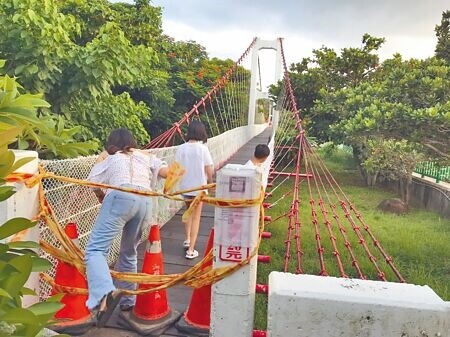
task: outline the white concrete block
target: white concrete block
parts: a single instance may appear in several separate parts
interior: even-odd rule
[[[15,187],[16,193],[6,200],[0,203],[0,225],[12,218],[21,217],[31,219],[35,217],[38,213],[39,204],[38,199],[38,185],[32,188],[28,188],[22,183],[10,183],[6,184]],[[33,158],[33,160],[19,168],[16,172],[27,173],[38,173],[38,154],[34,151],[28,151],[14,150],[15,158],[16,161],[24,158]],[[15,241],[30,241],[39,242],[39,228],[35,226],[20,233],[0,241],[6,242]],[[38,273],[32,273],[25,286],[30,288],[39,294],[39,277]],[[38,297],[29,295],[23,297],[23,302],[25,306],[38,302]]]
[[[272,272],[269,277],[268,333],[268,337],[309,337],[313,336],[324,337],[450,337],[450,318],[449,303],[444,301],[427,286],[420,286],[409,284],[315,276],[311,275],[295,275],[286,273]]]
[[[254,308],[257,262],[256,255],[249,263],[232,274],[212,285],[211,325],[210,336],[215,337],[227,337],[231,336],[250,337],[253,329]],[[241,208],[216,208],[215,212],[214,239],[214,269],[230,265],[234,265],[248,257],[257,244],[258,232],[259,206]],[[229,199],[254,199],[260,195],[261,183],[261,172],[241,165],[229,165],[218,172],[216,181],[217,185],[216,192],[217,197]]]

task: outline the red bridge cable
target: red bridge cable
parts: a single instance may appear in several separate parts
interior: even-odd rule
[[[295,227],[295,236],[297,248],[297,273],[303,273],[302,267],[301,267],[303,251],[301,249],[300,235],[301,223],[299,218],[298,209],[300,201],[299,200],[299,178],[300,168],[301,150],[303,141],[304,133],[301,123],[301,119],[296,104],[289,78],[289,75],[285,60],[282,40],[280,37],[280,49],[284,71],[284,77],[287,87],[290,104],[296,120],[296,128],[298,129],[299,133],[297,137],[298,144],[297,161],[295,169],[296,171],[294,186],[294,194],[291,209],[291,213],[289,216],[289,223],[286,258],[285,259],[285,271],[287,271],[289,255],[290,255],[288,248],[290,248],[290,237],[293,224]]]
[[[358,237],[362,236],[359,228],[354,221],[349,211],[349,207],[353,211],[365,230],[367,232],[376,248],[379,250],[386,262],[400,281],[400,282],[405,283],[406,281],[398,270],[395,266],[393,260],[385,251],[382,246],[371,231],[369,227],[362,219],[361,215],[352,204],[328,169],[324,164],[321,158],[316,155],[318,158],[319,164],[323,167],[324,172],[331,177],[331,179],[337,187],[344,197],[345,201],[344,200],[340,200],[341,207],[352,225],[352,226],[357,233]],[[382,271],[377,268],[379,278],[385,281],[385,275]],[[371,260],[377,267],[376,260],[372,255],[368,253]],[[334,187],[333,190],[337,198],[340,199]],[[366,245],[364,239],[362,243],[365,247]],[[350,205],[347,208],[347,202]],[[331,184],[330,180],[328,184]]]
[[[331,187],[343,210],[346,217],[358,238],[359,242],[377,271],[377,275],[380,280],[386,281],[386,277],[384,272],[380,268],[377,263],[375,256],[371,252],[359,228],[356,224],[351,215],[344,200],[342,200],[336,192],[335,188],[334,188],[329,176],[333,178],[331,179],[337,184],[336,182],[318,155],[313,151],[311,153],[316,159],[323,172],[328,183]]]
[[[223,86],[228,80],[232,73],[236,68],[248,54],[256,42],[257,38],[254,38],[252,42],[241,56],[227,72],[218,80],[216,85],[211,89],[216,90],[222,88]],[[187,122],[194,112],[199,108],[203,101],[199,100],[189,111],[184,114],[184,117],[179,120],[178,125],[181,125]],[[156,142],[153,140],[144,148],[153,148],[157,147],[156,144],[160,144],[160,142]],[[211,91],[210,91],[202,98],[205,99],[210,95],[211,95]],[[169,135],[173,136],[174,132]]]
[[[322,213],[324,219],[324,223],[326,227],[333,247],[333,251],[332,253],[336,260],[340,273],[341,277],[347,278],[349,276],[345,272],[340,256],[339,250],[338,250],[336,242],[337,241],[331,226],[331,222],[328,217],[328,213],[325,208],[323,200],[321,191],[317,181],[316,175],[320,177],[320,175],[315,170],[313,163],[309,162],[307,153],[311,150],[309,143],[305,137],[304,143],[305,143],[304,150],[303,148],[304,153],[306,172],[310,172],[312,175],[316,189],[318,193],[319,199],[319,206]],[[309,182],[310,178],[307,178]]]
[[[350,243],[347,237],[345,228],[344,228],[336,211],[336,207],[332,202],[323,182],[321,175],[318,169],[313,166],[313,175],[317,176],[324,192],[326,196],[328,203],[333,215],[333,217],[344,240],[344,245],[348,251],[352,260],[352,264],[356,270],[358,275],[362,279],[366,279],[365,275],[362,273],[355,255],[353,251]]]
[[[363,246],[370,259],[374,265],[378,272],[378,277],[381,279],[385,279],[384,273],[382,273],[378,266],[374,257],[370,252],[358,228],[355,224],[348,211],[345,210],[345,205],[341,203],[341,207],[342,205],[347,218],[350,222],[355,232],[360,240],[361,245]],[[282,39],[280,39],[281,52],[283,65],[285,72],[286,84],[287,82],[289,96],[295,111],[297,114],[297,123],[301,136],[303,132],[301,125],[301,121],[300,117],[296,108],[296,104],[295,99],[289,77],[289,73],[288,73],[283,50]],[[312,153],[313,155],[317,155],[313,152]],[[328,177],[326,176],[327,180],[329,181]],[[299,167],[296,168],[298,171]]]

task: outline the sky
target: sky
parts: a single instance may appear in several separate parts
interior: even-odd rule
[[[265,39],[283,37],[286,59],[288,63],[298,62],[304,57],[310,56],[313,49],[324,45],[338,50],[345,47],[357,47],[361,45],[361,39],[364,33],[386,38],[386,42],[379,52],[381,59],[387,59],[398,51],[406,58],[425,58],[433,55],[436,42],[434,28],[441,20],[442,12],[450,9],[450,0],[270,0],[153,0],[151,4],[163,7],[163,31],[178,40],[194,40],[205,47],[210,57],[229,58],[236,60],[247,47],[255,36]],[[268,72],[274,62],[274,52],[264,50],[261,54],[261,64],[263,69],[263,82],[270,82]]]

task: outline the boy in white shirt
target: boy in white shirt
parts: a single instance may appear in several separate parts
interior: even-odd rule
[[[245,164],[245,166],[255,168],[261,167],[261,166],[266,160],[270,154],[270,148],[265,144],[258,144],[255,148],[253,157]]]

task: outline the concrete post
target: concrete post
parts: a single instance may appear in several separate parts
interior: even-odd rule
[[[307,275],[295,275],[286,273],[272,272],[269,277],[268,332],[268,337],[281,337],[290,336],[294,337],[321,336],[334,337],[349,336],[372,337],[408,337],[417,336],[439,337],[450,336],[450,309],[449,302],[445,302],[440,298],[427,286],[420,286],[409,284]]]
[[[276,83],[281,80],[283,79],[283,74],[282,70],[283,68],[282,61],[281,46],[280,41],[278,38],[276,41],[276,46],[277,46],[276,50],[275,67],[274,82]]]
[[[258,99],[257,90],[257,86],[259,74],[258,67],[258,60],[259,50],[264,49],[272,49],[276,51],[275,66],[275,78],[274,76],[275,83],[282,78],[282,63],[280,43],[279,39],[273,40],[262,40],[258,37],[252,50],[251,73],[251,79],[249,97],[248,124],[249,125],[253,125],[255,121],[255,117],[256,101]]]
[[[14,186],[16,190],[16,193],[8,199],[0,203],[0,224],[2,224],[10,219],[18,217],[22,217],[30,219],[34,218],[38,212],[38,185],[32,188],[28,188],[22,183],[8,183],[8,185]],[[38,169],[38,154],[34,151],[24,151],[16,150],[14,152],[16,161],[22,158],[31,157],[35,159],[18,169],[17,172],[30,173],[37,173]],[[16,235],[0,241],[6,242],[15,241],[32,241],[39,242],[39,231],[38,226],[35,226]],[[37,293],[39,293],[39,277],[38,273],[32,273],[25,286],[31,288]],[[38,302],[39,298],[35,296],[24,296],[23,300],[24,306],[28,306],[34,303]]]
[[[257,84],[259,75],[258,66],[258,61],[259,47],[258,49],[260,39],[258,37],[252,50],[251,69],[250,89],[249,96],[249,100],[248,121],[248,125],[253,125],[255,122],[255,118],[257,90]]]
[[[257,261],[257,256],[251,258],[251,262],[212,286],[212,299],[210,337],[227,337],[231,336],[248,337],[252,336],[253,327]],[[245,259],[257,245],[258,233],[259,205],[245,208],[216,208],[214,227],[215,232],[214,247],[214,268],[222,267],[235,264]],[[217,173],[217,181],[216,194],[218,198],[239,199],[252,199],[259,197],[261,185],[261,173],[253,168],[249,168],[242,165],[228,164]]]
[[[283,68],[282,63],[281,46],[280,41],[281,40],[277,39],[277,45],[275,63],[275,69],[274,82],[276,83],[281,80],[283,79],[283,75],[282,68]],[[274,108],[273,110],[272,117],[272,122],[273,134],[275,134],[279,124],[279,111]]]

